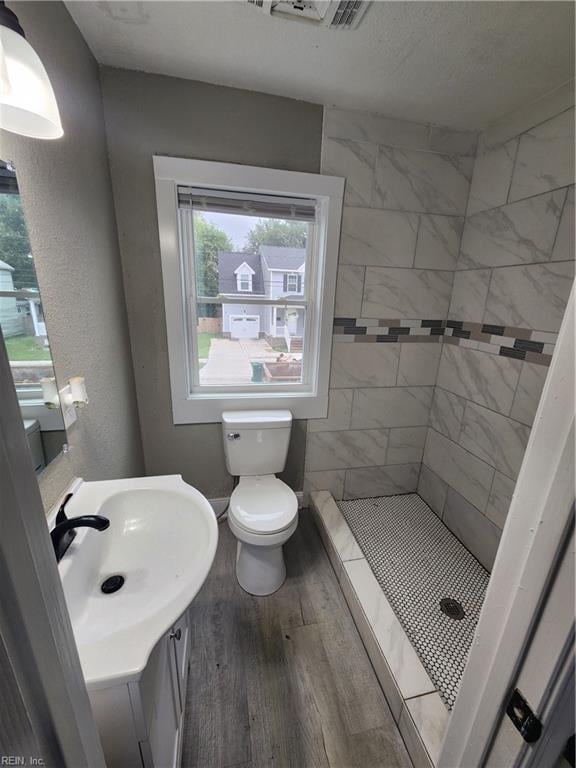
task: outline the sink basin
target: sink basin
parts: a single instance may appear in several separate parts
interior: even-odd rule
[[[215,555],[218,537],[218,526],[212,507],[202,494],[175,475],[122,480],[82,483],[66,507],[68,518],[84,514],[100,514],[110,519],[110,527],[102,532],[86,528],[77,529],[77,536],[58,565],[87,687],[93,690],[117,683],[135,681],[139,678],[156,643],[186,610],[207,577]],[[125,580],[119,590],[109,594],[102,592],[101,585],[108,577],[120,575]]]

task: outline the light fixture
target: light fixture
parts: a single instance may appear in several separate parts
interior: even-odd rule
[[[82,408],[89,403],[84,377],[77,376],[69,379],[71,394],[73,405],[77,408]]]
[[[42,378],[41,381],[43,401],[45,406],[50,409],[58,409],[60,406],[59,394],[55,378],[51,377],[52,378]]]
[[[50,409],[56,409],[65,406],[80,409],[89,403],[84,377],[77,376],[70,378],[67,386],[60,390],[58,389],[55,377],[41,379],[42,392],[44,405]]]
[[[63,134],[58,107],[48,76],[39,57],[25,38],[23,30],[16,15],[0,0],[0,128],[29,137],[43,139],[59,139]]]

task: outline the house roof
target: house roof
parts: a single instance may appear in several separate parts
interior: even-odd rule
[[[255,274],[255,270],[250,267],[245,260],[234,271],[236,275],[241,274],[239,273],[253,275]]]
[[[259,294],[264,294],[262,271],[259,254],[251,254],[243,252],[218,252],[219,284],[219,291],[223,294],[233,294],[240,293],[237,288],[237,279],[236,270],[245,262],[254,272],[252,283],[252,293]]]
[[[296,271],[302,267],[305,262],[306,249],[302,248],[294,248],[279,246],[270,246],[262,245],[259,249],[266,266],[270,269],[283,269]]]
[[[0,261],[0,270],[3,270],[14,271],[14,267],[11,266],[5,262],[1,260]]]
[[[244,263],[253,270],[252,287],[252,294],[265,294],[264,283],[264,269],[284,270],[288,272],[295,272],[301,269],[305,263],[305,248],[291,248],[279,246],[260,246],[260,253],[256,254],[241,252],[218,252],[219,284],[219,293],[224,294],[243,294],[237,288],[237,275],[239,268]]]

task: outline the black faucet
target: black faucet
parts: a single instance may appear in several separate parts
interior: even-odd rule
[[[73,518],[67,518],[64,509],[72,494],[69,494],[65,499],[59,510],[56,519],[56,523],[50,534],[57,562],[59,562],[75,537],[76,533],[76,528],[83,527],[89,527],[101,531],[107,529],[111,522],[105,517],[98,515],[84,515]]]

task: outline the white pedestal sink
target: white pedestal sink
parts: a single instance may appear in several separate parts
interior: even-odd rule
[[[161,766],[177,763],[180,748],[190,645],[187,609],[208,575],[215,555],[218,538],[218,526],[212,507],[202,494],[184,482],[180,475],[82,483],[65,508],[69,518],[85,514],[102,515],[110,520],[110,528],[101,532],[86,528],[77,528],[77,536],[58,565],[84,675],[109,766]],[[115,574],[124,577],[123,587],[111,594],[103,594],[101,584]]]
[[[103,682],[137,680],[156,642],[186,610],[204,582],[214,559],[218,538],[218,527],[212,507],[202,494],[176,475],[83,483],[67,505],[66,513],[69,518],[85,514],[98,514],[110,519],[110,528],[101,532],[79,527],[76,537],[58,565],[87,686],[93,689]],[[121,589],[113,594],[104,594],[99,587],[106,578],[116,574],[123,575],[125,582]]]

